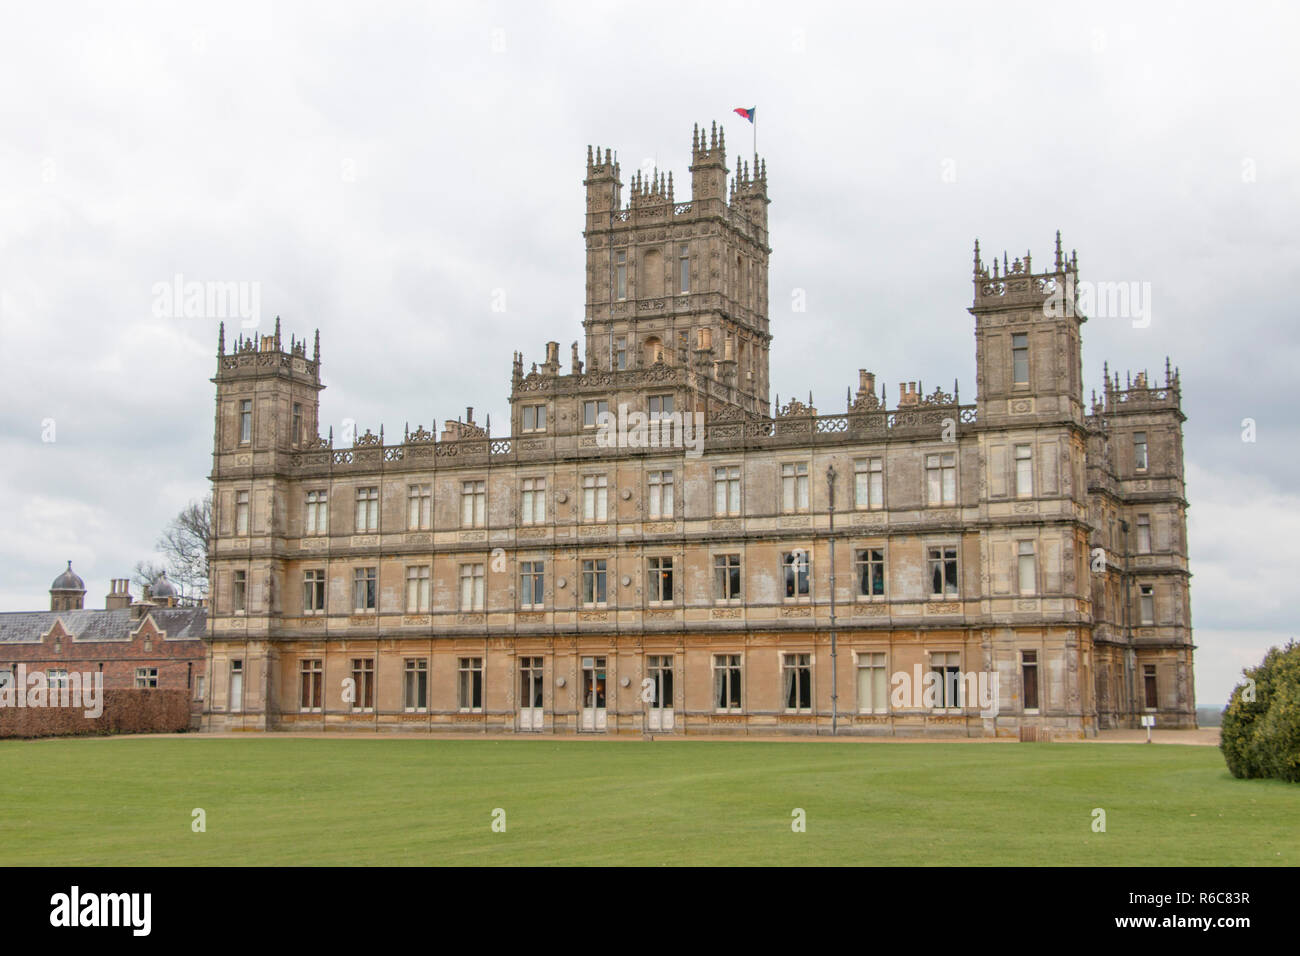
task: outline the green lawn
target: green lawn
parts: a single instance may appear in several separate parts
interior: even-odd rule
[[[621,864],[881,864],[1300,865],[1300,786],[1231,778],[1217,748],[1173,745],[1064,744],[818,743],[249,738],[122,738],[0,742],[0,865]],[[191,832],[192,809],[206,810],[206,833]],[[806,833],[791,832],[792,809],[806,810]],[[1105,809],[1107,833],[1092,832],[1092,810]],[[491,830],[493,809],[506,810],[506,833]]]

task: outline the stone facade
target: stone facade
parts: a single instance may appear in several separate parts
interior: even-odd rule
[[[1107,380],[1103,398],[1084,407],[1079,316],[1072,307],[1078,260],[1057,248],[1052,268],[1036,274],[1030,259],[974,264],[977,401],[911,382],[900,385],[896,409],[866,370],[843,410],[823,415],[809,402],[768,400],[767,174],[760,158],[727,169],[723,133],[697,129],[692,147],[692,199],[677,203],[670,176],[633,177],[628,206],[609,151],[587,151],[585,351],[573,344],[567,375],[555,341],[525,375],[522,353],[513,360],[510,434],[494,438],[472,415],[390,441],[369,431],[343,444],[319,435],[320,346],[272,335],[219,346],[214,447],[214,525],[204,726],[213,729],[334,729],[535,732],[830,733],[982,735],[1038,732],[1080,736],[1156,713],[1159,726],[1195,726],[1178,377],[1168,370],[1164,387]],[[934,673],[970,688],[899,698],[904,680]],[[997,674],[996,706],[978,700],[977,681]],[[670,434],[646,428],[646,418],[670,422]]]

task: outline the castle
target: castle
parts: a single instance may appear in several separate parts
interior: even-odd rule
[[[369,431],[339,443],[319,433],[320,343],[272,335],[218,343],[213,471],[214,519],[203,727],[211,729],[341,729],[500,732],[1049,735],[1086,736],[1154,714],[1160,727],[1195,727],[1179,376],[1166,365],[1164,384],[1106,374],[1103,395],[1084,405],[1078,310],[1050,308],[1078,279],[1077,257],[1057,244],[1050,268],[1035,273],[1030,258],[973,263],[976,400],[903,382],[894,408],[869,371],[837,410],[769,400],[768,179],[763,159],[727,165],[725,134],[714,125],[693,134],[689,199],[676,200],[671,175],[631,176],[628,197],[611,151],[587,148],[585,342],[563,370],[557,341],[525,374],[523,354],[514,356],[509,434],[494,436],[472,416],[387,438]],[[602,440],[629,409],[653,425],[660,442]],[[900,677],[924,676],[929,696],[899,694]],[[700,422],[698,444],[674,438]]]

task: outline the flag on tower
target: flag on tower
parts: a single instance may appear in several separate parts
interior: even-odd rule
[[[748,108],[735,108],[734,112],[752,123],[755,121],[756,107],[752,107]]]

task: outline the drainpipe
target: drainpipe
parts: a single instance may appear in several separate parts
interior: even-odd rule
[[[835,548],[834,524],[835,504],[835,484],[836,472],[831,464],[827,469],[829,501],[830,607],[830,629],[832,676],[832,736],[837,735],[837,723],[838,715],[837,706],[838,692],[837,669],[836,601]]]

